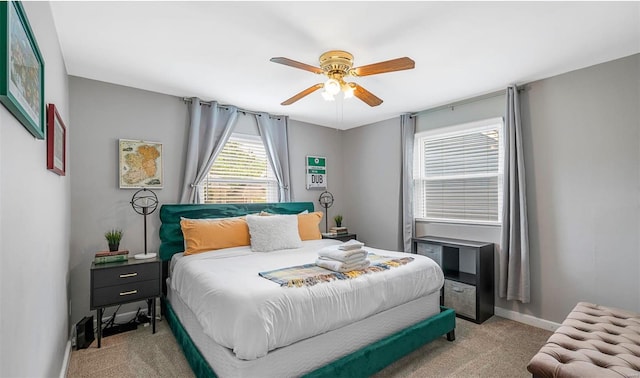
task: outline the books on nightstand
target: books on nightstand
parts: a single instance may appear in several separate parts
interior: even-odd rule
[[[127,261],[128,257],[129,250],[121,250],[119,251],[101,251],[96,253],[94,259],[94,264],[98,264],[123,261]]]
[[[331,227],[328,233],[334,236],[343,235],[348,233],[347,227]]]

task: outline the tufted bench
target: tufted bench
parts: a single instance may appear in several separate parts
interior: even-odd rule
[[[536,377],[633,377],[640,378],[640,314],[613,308],[606,307],[580,301],[561,325],[529,363],[527,369]]]

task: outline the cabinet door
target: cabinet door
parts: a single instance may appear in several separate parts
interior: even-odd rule
[[[476,308],[476,287],[474,286],[450,280],[445,280],[444,293],[444,306],[446,307],[453,308],[458,314],[466,316],[473,319],[477,319]]]
[[[442,246],[428,243],[417,243],[417,254],[419,254],[430,258],[433,260],[442,268]]]

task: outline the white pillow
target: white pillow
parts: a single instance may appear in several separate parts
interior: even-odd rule
[[[249,229],[251,244],[251,250],[255,252],[267,252],[282,249],[290,249],[302,247],[302,242],[299,235],[298,226],[298,219],[297,215],[282,215],[264,216],[248,215],[246,219]]]

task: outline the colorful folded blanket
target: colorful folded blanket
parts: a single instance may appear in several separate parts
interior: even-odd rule
[[[312,286],[324,282],[329,282],[335,280],[353,279],[365,274],[373,273],[383,271],[400,266],[405,265],[414,260],[413,257],[394,258],[390,256],[382,256],[369,253],[368,259],[372,262],[368,268],[346,272],[335,272],[321,267],[314,264],[308,264],[257,273],[262,277],[277,283],[284,287],[295,287]]]

